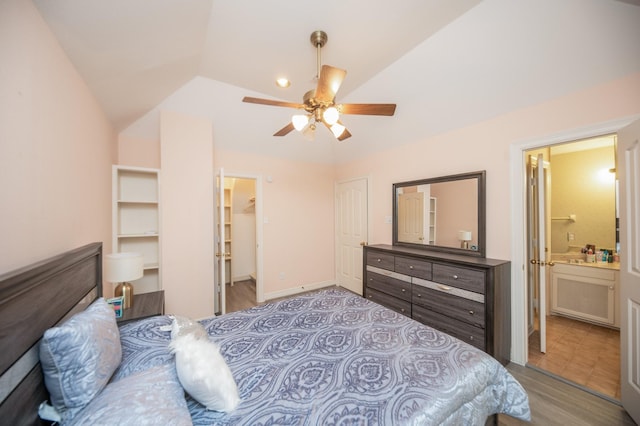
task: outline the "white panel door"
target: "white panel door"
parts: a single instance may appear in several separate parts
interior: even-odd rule
[[[216,283],[216,312],[222,314],[226,314],[226,275],[225,260],[226,256],[225,249],[225,221],[224,176],[224,171],[221,167],[217,174],[216,185],[217,204],[216,217],[216,254],[215,252],[217,270],[215,275]]]
[[[546,333],[547,295],[546,272],[545,268],[547,264],[546,253],[547,228],[546,221],[548,216],[547,190],[550,179],[550,164],[544,161],[542,154],[535,157],[530,157],[528,164],[528,218],[529,262],[528,269],[529,305],[530,313],[529,320],[532,325],[535,319],[532,313],[537,310],[540,345],[541,353],[546,353]]]
[[[366,178],[363,178],[337,184],[335,193],[336,213],[336,274],[339,285],[358,294],[363,295],[363,252],[362,247],[367,243],[368,237],[368,183]]]
[[[620,288],[621,326],[620,330],[621,342],[621,395],[622,405],[635,421],[640,424],[640,121],[636,121],[618,133],[617,159],[617,174],[619,182],[620,228]]]
[[[398,241],[407,242],[418,244],[425,244],[424,232],[425,226],[424,222],[425,214],[425,194],[422,192],[399,193],[398,200]]]

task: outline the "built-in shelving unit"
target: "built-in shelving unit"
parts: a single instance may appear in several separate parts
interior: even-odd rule
[[[159,169],[141,168],[114,165],[112,169],[112,195],[113,205],[112,218],[113,252],[137,252],[142,254],[144,259],[144,276],[140,279],[132,282],[135,294],[146,293],[162,289],[161,280],[160,251],[160,201],[159,197],[160,173]]]
[[[228,187],[225,181],[224,196],[224,208],[225,230],[225,278],[226,282],[233,286],[232,265],[232,224],[233,212],[232,208],[233,202],[233,191],[231,187]]]
[[[436,244],[436,213],[437,199],[434,197],[429,197],[429,225],[428,244],[432,245]]]

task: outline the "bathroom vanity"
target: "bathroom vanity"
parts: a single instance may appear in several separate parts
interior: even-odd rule
[[[558,314],[607,326],[619,328],[620,324],[620,314],[618,292],[618,286],[619,264],[601,263],[579,263],[560,262],[556,260],[551,270],[551,279],[550,310],[552,314]]]

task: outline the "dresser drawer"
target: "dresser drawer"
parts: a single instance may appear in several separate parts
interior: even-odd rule
[[[408,317],[411,317],[411,303],[408,301],[402,300],[370,288],[367,288],[365,292],[365,296],[367,299],[393,310]]]
[[[476,347],[485,351],[485,334],[483,329],[427,309],[417,305],[413,306],[412,318],[424,324],[444,332]]]
[[[433,281],[444,284],[483,294],[485,293],[485,275],[484,271],[444,265],[438,264],[433,264]]]
[[[485,328],[485,309],[484,304],[471,300],[416,285],[413,285],[412,294],[412,302],[427,308],[432,311],[440,313],[481,328]]]
[[[394,278],[369,271],[367,274],[367,288],[372,288],[379,291],[407,301],[411,303],[411,283]]]
[[[385,269],[393,271],[394,269],[394,256],[388,254],[371,252],[367,252],[366,264]]]
[[[432,271],[432,266],[431,262],[424,261],[406,257],[396,256],[395,259],[395,271],[400,273],[429,280],[431,279]]]

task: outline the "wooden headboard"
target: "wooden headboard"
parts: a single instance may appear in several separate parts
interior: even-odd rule
[[[63,321],[75,313],[84,309],[97,298],[102,296],[102,243],[92,243],[51,258],[0,276],[0,393],[0,424],[21,425],[48,424],[39,419],[37,409],[40,403],[49,397],[44,384],[38,354],[38,346],[43,333],[49,328]]]

